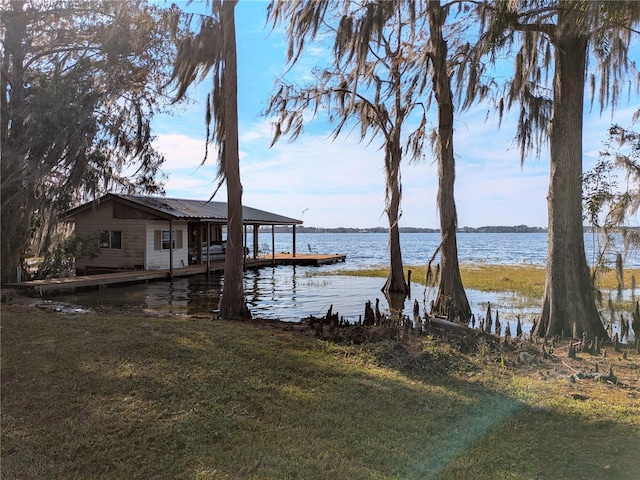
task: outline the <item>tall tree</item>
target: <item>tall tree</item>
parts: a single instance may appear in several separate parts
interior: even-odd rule
[[[168,78],[167,62],[170,45],[161,34],[162,12],[141,2],[59,1],[3,1],[1,5],[0,32],[2,38],[0,92],[0,131],[2,147],[2,281],[10,281],[16,279],[16,270],[31,245],[34,254],[47,254],[59,213],[67,209],[78,200],[107,189],[134,191],[158,191],[157,173],[164,159],[151,146],[150,119],[162,102],[161,88]]]
[[[401,87],[411,94],[402,93],[400,98],[407,99],[407,113],[399,119],[404,121],[421,98],[425,98],[424,105],[431,105],[433,93],[438,113],[438,123],[429,134],[423,105],[420,126],[408,136],[404,153],[415,159],[423,155],[423,140],[430,137],[438,164],[439,182],[437,202],[440,215],[442,240],[437,252],[441,257],[441,271],[439,288],[433,313],[444,314],[465,322],[470,318],[471,312],[461,279],[457,251],[457,219],[454,194],[455,164],[453,145],[453,133],[454,103],[451,89],[454,75],[458,81],[459,96],[467,98],[464,103],[468,107],[483,89],[474,62],[459,60],[466,57],[469,49],[467,32],[470,25],[468,14],[472,7],[464,2],[454,2],[443,5],[439,2],[414,2],[399,0],[387,2],[342,2],[336,5],[330,2],[271,2],[270,16],[275,25],[281,19],[288,21],[289,59],[295,62],[303,50],[305,43],[325,33],[323,25],[335,10],[343,12],[335,29],[335,52],[337,61],[345,57],[352,61],[351,68],[361,68],[362,75],[371,75],[389,82],[385,89],[390,93],[394,84],[392,69],[385,78],[377,71],[360,67],[372,65],[377,60],[384,65],[399,66]],[[380,51],[381,37],[391,27],[405,30],[411,33],[397,50]],[[455,36],[450,41],[455,47],[450,49],[444,31],[451,9],[457,4],[464,20],[452,23],[450,33]],[[391,271],[387,286],[394,283],[394,269],[401,270],[401,263],[394,264],[394,236],[393,225],[397,225],[397,216],[390,219]],[[365,94],[375,90],[365,80],[356,84]],[[416,69],[412,55],[418,55],[423,62]],[[393,169],[386,170],[388,191],[393,182],[389,182]],[[390,111],[397,112],[391,96],[389,96]],[[288,126],[300,127],[300,123],[289,119]],[[374,95],[375,102],[386,101],[382,96]],[[430,71],[432,82],[430,89],[426,82]],[[393,141],[386,141],[385,147],[393,147]],[[343,81],[342,70],[335,70],[339,77]],[[405,280],[398,278],[395,282],[399,284]],[[469,76],[473,76],[472,82],[467,82]],[[393,208],[387,208],[387,212],[393,212]],[[357,11],[365,12],[358,17]]]
[[[455,176],[455,164],[453,135],[454,105],[452,90],[452,69],[449,62],[449,48],[443,32],[450,7],[443,7],[439,0],[428,1],[427,12],[430,36],[430,43],[427,53],[429,60],[432,64],[432,86],[438,109],[438,121],[436,141],[436,155],[438,159],[438,197],[437,201],[440,217],[441,241],[439,248],[441,260],[441,271],[438,294],[433,307],[434,313],[448,316],[452,320],[457,318],[463,323],[467,323],[471,317],[471,309],[463,285],[460,273],[457,246],[457,217],[454,190]],[[475,67],[468,65],[472,71]]]
[[[497,47],[519,46],[515,59],[515,73],[508,89],[505,105],[520,104],[520,115],[517,138],[521,146],[522,160],[526,152],[537,149],[548,139],[550,160],[550,179],[548,197],[549,234],[545,290],[542,311],[534,332],[538,336],[585,334],[590,337],[607,337],[596,306],[593,286],[585,254],[582,218],[582,145],[584,101],[588,53],[592,53],[600,72],[589,79],[594,93],[596,82],[600,80],[599,100],[602,108],[608,106],[615,107],[623,86],[622,81],[628,70],[628,49],[632,36],[632,28],[640,19],[640,3],[632,1],[618,2],[600,2],[556,0],[497,1],[494,9],[489,9],[490,42]],[[552,71],[551,95],[547,95],[545,78]]]
[[[289,61],[294,63],[302,53],[305,41],[328,35],[334,35],[333,61],[330,67],[317,71],[315,84],[299,87],[284,82],[269,103],[266,114],[276,116],[274,142],[287,133],[294,139],[300,135],[304,127],[303,116],[310,111],[315,112],[325,109],[330,121],[336,124],[332,134],[335,140],[345,127],[354,121],[360,128],[360,140],[374,141],[377,136],[381,137],[386,181],[386,212],[389,226],[390,272],[383,289],[386,293],[405,293],[407,289],[403,268],[399,230],[401,194],[401,162],[404,155],[417,160],[422,154],[424,140],[425,110],[419,99],[425,87],[420,61],[421,45],[425,42],[418,33],[421,27],[411,3],[399,8],[395,2],[275,2],[270,5],[270,17],[275,26],[281,21],[288,21]],[[421,111],[415,131],[403,136],[403,130],[415,110]]]
[[[218,189],[226,181],[228,213],[227,236],[227,246],[225,260],[223,289],[219,309],[221,317],[229,319],[251,319],[251,314],[246,303],[244,288],[242,189],[239,166],[238,122],[237,103],[237,73],[235,15],[236,0],[220,0],[211,3],[211,16],[200,16],[199,32],[182,40],[174,68],[173,79],[178,85],[176,98],[182,98],[190,85],[206,76],[212,68],[213,87],[207,98],[206,118],[207,130],[207,144],[211,141],[218,145]],[[194,19],[192,15],[182,17],[188,24]],[[209,128],[212,121],[214,127],[212,133]]]

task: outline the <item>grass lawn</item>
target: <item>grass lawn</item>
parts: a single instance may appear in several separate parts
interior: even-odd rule
[[[442,341],[437,330],[417,339],[342,346],[317,339],[300,325],[261,322],[241,323],[189,317],[152,317],[140,312],[115,312],[95,314],[61,314],[16,304],[1,305],[2,386],[1,479],[433,479],[637,479],[640,471],[640,356],[629,350],[626,357],[610,348],[605,357],[582,354],[575,360],[569,359],[561,346],[556,347],[557,360],[537,358],[533,365],[517,364],[517,352],[486,349],[463,355],[453,342]],[[612,366],[623,386],[586,379],[569,381],[570,374],[593,371],[597,362],[601,372]]]

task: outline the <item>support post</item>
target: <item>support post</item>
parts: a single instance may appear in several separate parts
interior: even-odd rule
[[[211,225],[208,221],[207,223],[206,248],[206,252],[207,274],[209,275],[211,267],[210,262],[209,247],[211,240]]]
[[[294,259],[296,256],[296,226],[294,223],[293,228],[293,248],[292,250]]]
[[[257,258],[258,254],[258,250],[259,230],[259,225],[254,224],[252,227],[253,229],[253,259]]]
[[[271,232],[272,246],[271,244],[272,256],[272,264],[275,265],[275,225],[272,225]]]
[[[173,223],[171,219],[169,221],[169,272],[169,276],[172,281],[173,278],[173,242],[174,238],[173,233]]]

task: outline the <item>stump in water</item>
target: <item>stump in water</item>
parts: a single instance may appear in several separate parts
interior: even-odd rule
[[[485,330],[487,333],[491,333],[492,322],[492,318],[491,307],[490,302],[488,302],[486,315],[485,324]]]
[[[375,321],[374,312],[371,305],[371,301],[367,301],[365,304],[364,325],[365,326],[370,326],[374,325]]]
[[[624,288],[624,279],[623,262],[621,253],[616,253],[616,271],[617,287],[618,295],[622,297],[622,291]]]
[[[337,329],[339,326],[340,321],[338,313],[333,314],[333,305],[331,304],[325,316],[321,321],[320,323],[328,325],[330,325],[332,329]]]
[[[632,323],[631,321],[631,326],[634,332],[635,338],[638,339],[640,338],[640,301],[636,301],[636,305],[634,310],[632,314],[633,316]]]
[[[414,299],[413,310],[413,316],[415,328],[418,334],[422,334],[422,323],[420,315],[420,310],[418,301]]]
[[[534,332],[535,332],[538,320],[538,318],[534,318],[533,322],[532,323],[532,327],[529,334],[530,338],[534,338]]]
[[[410,320],[408,316],[403,316],[402,319],[403,334],[403,338],[405,339],[409,338],[409,331],[412,329],[413,325],[412,321]]]
[[[623,339],[628,338],[629,332],[629,322],[624,318],[623,314],[620,314],[620,322],[621,333],[620,335],[622,341]]]
[[[521,320],[519,315],[518,314],[517,319],[516,336],[520,338],[522,336],[522,332],[523,333]]]

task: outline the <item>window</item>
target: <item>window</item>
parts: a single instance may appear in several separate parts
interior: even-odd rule
[[[100,248],[105,249],[122,249],[122,240],[121,242],[122,233],[121,231],[111,230],[101,230],[100,233]]]
[[[175,244],[176,234],[175,236],[176,231],[173,231],[172,240],[172,246],[170,244],[170,232],[168,231],[162,231],[162,248],[163,250],[168,249],[172,248],[170,247],[176,248]]]
[[[154,250],[183,249],[183,230],[178,229],[173,231],[171,236],[168,230],[165,231],[157,230],[154,231]]]

